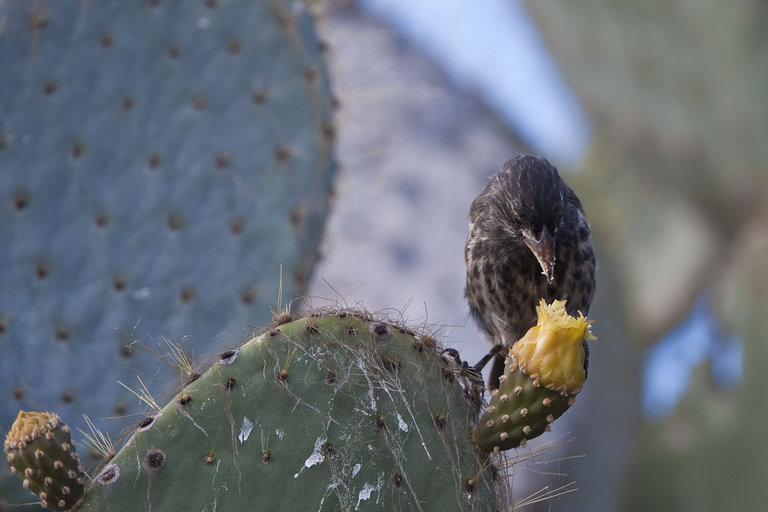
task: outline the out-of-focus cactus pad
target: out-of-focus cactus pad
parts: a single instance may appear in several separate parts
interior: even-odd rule
[[[135,399],[115,381],[132,382],[134,373],[142,374],[152,390],[165,387],[157,359],[131,345],[137,339],[153,348],[163,336],[177,341],[190,335],[183,348],[197,355],[212,351],[216,335],[267,322],[268,305],[274,303],[282,264],[284,296],[301,295],[316,258],[334,176],[332,102],[322,51],[306,6],[299,1],[95,2],[30,2],[0,1],[0,425],[10,426],[18,409],[54,409],[78,423],[83,411],[95,420],[134,412]],[[103,427],[122,429],[122,422]]]

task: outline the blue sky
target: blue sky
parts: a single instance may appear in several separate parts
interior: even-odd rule
[[[591,129],[587,114],[560,74],[556,64],[548,54],[538,31],[521,3],[516,0],[484,0],[480,2],[468,2],[463,0],[360,0],[360,4],[368,11],[396,26],[405,38],[431,56],[458,85],[473,92],[495,110],[519,134],[532,149],[565,167],[577,168],[582,160],[589,144]]]

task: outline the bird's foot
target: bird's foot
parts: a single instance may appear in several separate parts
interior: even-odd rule
[[[442,353],[443,355],[448,357],[460,367],[459,373],[474,382],[482,385],[483,381],[482,372],[481,374],[482,367],[478,370],[477,365],[471,366],[465,361],[461,359],[458,350],[451,348],[445,348]]]
[[[497,344],[479,361],[473,367],[476,372],[481,372],[490,360],[497,356],[501,352],[505,345]]]
[[[458,371],[453,374],[462,382],[467,398],[479,408],[483,402],[482,402],[485,385],[481,371],[477,370],[475,366],[470,366],[467,362],[462,360],[458,351],[452,348],[443,349],[442,355],[446,358],[455,363],[458,367]]]

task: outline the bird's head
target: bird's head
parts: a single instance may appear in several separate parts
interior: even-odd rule
[[[525,244],[538,262],[547,281],[551,283],[554,277],[558,232],[567,204],[570,190],[556,170],[546,159],[529,155],[520,155],[505,164],[499,176],[499,183],[504,201],[508,207],[506,223],[514,240]]]

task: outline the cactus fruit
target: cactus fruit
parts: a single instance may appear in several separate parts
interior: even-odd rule
[[[184,349],[197,354],[210,352],[210,339],[254,322],[265,323],[282,264],[285,296],[301,296],[317,256],[334,174],[332,101],[322,49],[307,7],[297,0],[165,2],[73,2],[8,0],[0,2],[0,353],[0,425],[10,425],[18,409],[55,410],[64,417],[108,418],[136,412],[133,398],[114,381],[129,382],[135,374],[154,376],[148,384],[153,391],[166,387],[171,371],[156,372],[157,360],[146,351],[136,350],[139,341],[153,348],[152,338],[187,339]],[[0,490],[7,472],[0,467]]]
[[[7,459],[12,471],[23,480],[24,487],[40,497],[43,506],[59,511],[70,510],[78,504],[84,493],[85,473],[79,462],[70,434],[68,426],[62,424],[61,418],[55,414],[28,412],[21,411],[5,439],[5,448]]]
[[[594,339],[589,328],[591,322],[581,315],[577,318],[568,315],[565,309],[565,301],[556,301],[548,305],[543,299],[537,308],[538,323],[510,348],[500,383],[473,434],[479,447],[487,451],[508,449],[516,447],[548,430],[549,425],[569,408],[585,382],[586,372],[584,367],[585,355],[583,344],[585,338]]]
[[[270,327],[234,350],[224,352],[201,376],[180,390],[167,405],[152,411],[133,431],[125,446],[99,470],[89,485],[80,511],[271,510],[430,510],[498,510],[492,463],[471,441],[471,428],[478,415],[477,384],[450,358],[442,357],[432,337],[417,335],[405,328],[376,320],[367,314],[343,310],[316,314]]]

